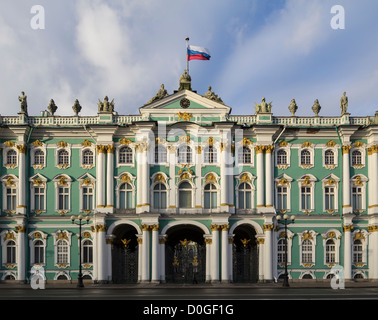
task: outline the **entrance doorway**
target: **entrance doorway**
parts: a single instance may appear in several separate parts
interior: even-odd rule
[[[203,236],[204,232],[199,228],[192,225],[181,225],[170,228],[167,232],[166,253],[166,281],[169,283],[184,283],[193,284],[204,283],[206,279],[206,248]]]
[[[256,283],[258,280],[258,248],[256,238],[256,233],[255,229],[251,226],[247,224],[243,224],[235,228],[234,232],[233,251],[233,282],[238,283]]]
[[[120,225],[115,228],[113,232],[114,237],[112,249],[112,275],[114,283],[137,283],[138,279],[138,244],[136,236],[138,232],[133,226],[124,224],[126,225]]]

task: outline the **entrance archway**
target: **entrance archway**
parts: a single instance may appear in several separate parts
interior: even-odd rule
[[[167,230],[166,255],[165,253],[166,261],[166,282],[171,283],[188,283],[193,284],[206,282],[206,247],[203,235],[205,234],[199,227],[187,224],[182,225],[177,225]]]
[[[138,231],[132,226],[127,224],[123,224],[115,227],[112,234],[114,235],[112,250],[112,275],[114,283],[137,283],[138,279],[138,246],[137,237]]]
[[[258,249],[256,237],[256,232],[252,225],[246,224],[242,224],[235,228],[234,232],[233,251],[233,282],[238,283],[254,283],[258,281]]]

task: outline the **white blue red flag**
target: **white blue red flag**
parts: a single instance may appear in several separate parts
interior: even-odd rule
[[[187,59],[188,61],[193,60],[210,60],[211,54],[210,56],[210,52],[207,48],[196,46],[188,45],[187,50]]]

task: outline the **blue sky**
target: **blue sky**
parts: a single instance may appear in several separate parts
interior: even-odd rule
[[[73,115],[72,106],[77,98],[83,107],[81,115],[96,115],[98,101],[106,95],[115,100],[115,109],[120,114],[138,114],[138,109],[156,93],[162,83],[170,94],[178,88],[178,80],[186,66],[185,37],[190,36],[190,44],[207,47],[212,54],[211,61],[190,61],[192,88],[203,95],[209,86],[232,108],[232,114],[253,114],[255,102],[260,102],[262,97],[271,102],[274,115],[289,116],[288,106],[294,97],[299,107],[296,115],[313,116],[311,107],[317,98],[322,108],[319,116],[340,115],[339,99],[345,90],[349,98],[349,111],[352,116],[373,115],[378,108],[378,1],[374,0],[192,0],[185,1],[169,0],[58,0],[52,1],[6,0],[0,13],[0,74],[1,115],[16,115],[19,109],[18,97],[23,90],[28,97],[29,115],[39,115],[53,97],[58,107],[57,115]],[[330,23],[333,16],[330,9],[335,5],[342,5],[345,11],[345,30],[332,30]],[[29,22],[36,15],[30,12],[34,4],[42,5],[45,10],[45,30],[33,30]]]

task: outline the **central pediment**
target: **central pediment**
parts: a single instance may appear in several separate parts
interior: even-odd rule
[[[167,95],[140,108],[140,113],[144,119],[148,119],[154,121],[176,122],[183,121],[190,121],[200,123],[206,123],[220,121],[225,121],[232,109],[224,104],[218,97],[218,101],[213,100],[205,96],[200,95],[190,90],[181,90],[169,95]]]

